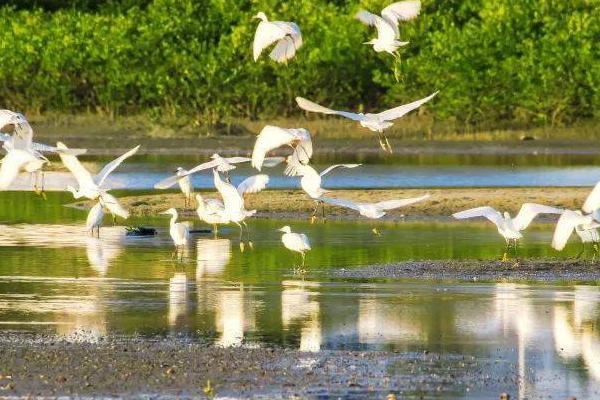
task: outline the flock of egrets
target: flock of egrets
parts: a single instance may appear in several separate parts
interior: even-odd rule
[[[336,197],[335,193],[322,187],[322,177],[339,168],[356,168],[361,164],[341,164],[333,165],[320,172],[310,165],[313,149],[311,134],[304,128],[284,128],[266,125],[256,138],[251,157],[222,157],[215,153],[210,160],[189,170],[178,168],[175,174],[157,183],[155,189],[166,189],[178,184],[185,198],[186,207],[196,201],[198,219],[213,226],[215,235],[219,225],[236,224],[240,231],[240,248],[244,249],[244,228],[247,236],[246,242],[252,247],[246,219],[253,216],[257,210],[246,210],[245,195],[266,189],[270,177],[263,173],[248,177],[236,187],[231,184],[229,174],[238,164],[249,162],[258,171],[286,162],[285,175],[300,177],[300,187],[315,204],[311,219],[317,218],[318,209],[326,204],[351,209],[368,218],[377,219],[383,217],[388,211],[426,200],[429,195],[406,199],[399,199],[362,203]],[[21,172],[31,173],[34,191],[43,193],[44,179],[43,167],[48,161],[44,153],[56,153],[66,168],[71,172],[79,187],[65,187],[77,199],[85,198],[94,201],[88,215],[86,225],[90,234],[99,233],[106,210],[114,216],[128,219],[129,213],[110,192],[106,185],[108,176],[128,158],[137,153],[139,145],[109,163],[97,175],[92,175],[77,158],[87,150],[69,148],[59,141],[55,147],[33,142],[33,129],[22,114],[7,110],[0,110],[0,129],[11,126],[13,132],[0,134],[6,154],[0,166],[0,190],[7,189]],[[524,204],[515,219],[507,213],[502,214],[490,207],[480,207],[453,214],[456,219],[484,217],[493,222],[510,247],[523,237],[521,233],[538,214],[561,214],[553,239],[553,247],[561,251],[574,229],[585,243],[597,243],[600,238],[596,230],[600,225],[600,183],[589,196],[581,211],[574,211],[530,203]],[[394,54],[397,48],[408,43],[399,41],[398,22],[415,18],[420,10],[420,2],[409,0],[392,4],[383,9],[380,16],[364,11],[357,13],[358,20],[377,28],[378,37],[368,42],[376,51]],[[262,11],[255,16],[261,20],[255,34],[253,52],[256,61],[265,48],[274,45],[269,57],[278,62],[285,62],[293,57],[303,42],[300,28],[294,22],[269,21]],[[305,111],[341,116],[359,122],[361,126],[378,133],[380,146],[385,152],[393,152],[384,131],[397,119],[431,100],[437,92],[425,98],[375,114],[367,114],[333,110],[300,97],[295,98],[298,106]],[[176,253],[187,244],[191,233],[187,224],[178,222],[178,212],[174,207],[162,212],[171,216],[170,233]],[[302,255],[303,266],[306,253],[312,248],[306,234],[292,232],[288,225],[281,229],[283,246]],[[204,199],[200,193],[194,194],[191,176],[202,171],[212,171],[214,186],[221,199]],[[282,147],[291,149],[286,157],[268,157],[269,153]]]

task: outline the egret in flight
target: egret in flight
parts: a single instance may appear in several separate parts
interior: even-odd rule
[[[517,241],[523,238],[521,231],[525,230],[536,217],[540,214],[562,214],[564,210],[558,208],[531,203],[524,203],[516,217],[512,218],[507,211],[503,215],[492,207],[486,206],[471,209],[453,214],[453,217],[457,219],[463,219],[479,217],[484,217],[495,224],[499,233],[506,241],[508,250],[512,241],[516,252]]]
[[[413,1],[409,0],[391,4],[383,9],[380,16],[369,12],[365,10],[360,10],[355,17],[368,26],[375,26],[378,34],[378,37],[364,44],[371,44],[376,52],[387,52],[394,55],[398,47],[404,46],[409,43],[397,40],[399,36],[399,31],[398,27],[399,21],[407,21],[416,18],[420,11],[421,6],[420,1]]]
[[[311,250],[311,246],[308,238],[305,234],[301,233],[296,233],[292,232],[290,226],[285,226],[277,230],[283,233],[281,240],[284,246],[288,249],[292,251],[300,253],[302,257],[302,261],[301,268],[304,268],[305,262],[305,253]]]
[[[600,223],[596,221],[593,214],[584,215],[581,211],[565,210],[559,219],[555,229],[552,241],[552,247],[559,251],[563,250],[569,238],[574,230],[580,238],[583,244],[583,249],[578,257],[582,254],[585,249],[585,243],[592,243],[596,252],[598,251],[598,247],[599,237],[597,229],[600,227]]]
[[[285,62],[294,57],[296,51],[303,45],[301,30],[295,22],[269,21],[264,12],[260,12],[253,17],[261,20],[258,26],[254,37],[253,50],[253,57],[256,62],[264,49],[275,43],[274,47],[270,54],[270,58],[277,62]]]
[[[100,236],[100,227],[101,227],[104,215],[102,200],[103,199],[99,198],[97,203],[91,208],[88,214],[86,222],[86,227],[90,234],[90,236],[94,236],[94,229],[96,229],[98,239]]]
[[[59,155],[64,165],[73,175],[77,181],[79,186],[77,189],[68,185],[66,189],[72,193],[75,199],[79,199],[83,197],[93,200],[101,198],[105,206],[112,214],[125,219],[129,218],[129,212],[122,207],[115,197],[108,193],[109,189],[103,188],[108,176],[125,160],[133,155],[139,150],[140,146],[137,146],[104,166],[98,174],[93,177],[90,173],[81,163],[76,156],[70,154],[69,149],[62,143],[58,141],[57,146]]]
[[[370,129],[371,131],[378,132],[380,145],[383,150],[392,153],[392,148],[386,136],[383,131],[393,125],[393,121],[418,108],[432,99],[438,92],[435,92],[429,96],[411,103],[403,105],[378,113],[355,113],[330,109],[303,98],[301,97],[296,97],[296,102],[301,109],[311,112],[316,112],[331,115],[337,115],[359,122],[361,126]]]
[[[257,137],[252,154],[252,166],[260,171],[262,167],[267,153],[281,146],[290,146],[293,150],[292,157],[297,163],[307,164],[312,156],[313,150],[311,136],[308,130],[301,128],[283,128],[267,125],[261,131]]]
[[[339,164],[333,165],[327,168],[320,173],[315,170],[312,166],[300,163],[291,157],[288,157],[288,165],[284,173],[288,176],[300,176],[301,178],[300,183],[303,190],[309,197],[315,201],[315,208],[311,216],[311,223],[315,220],[319,205],[322,205],[321,197],[329,191],[321,187],[322,177],[339,168],[356,168],[362,164]],[[324,207],[323,209],[323,218],[324,216]]]
[[[240,229],[240,249],[244,251],[243,234],[243,227],[246,228],[248,244],[252,249],[253,245],[250,239],[250,233],[247,225],[245,219],[255,214],[257,210],[246,210],[244,202],[244,195],[248,193],[255,193],[264,189],[269,181],[269,177],[263,174],[252,176],[246,179],[236,188],[230,183],[223,181],[220,176],[218,170],[213,169],[214,184],[221,196],[223,201],[223,215],[231,222],[236,224]]]
[[[386,212],[395,209],[408,206],[427,199],[431,196],[427,194],[422,196],[414,198],[388,200],[375,203],[360,203],[338,198],[333,198],[321,197],[322,201],[329,204],[355,210],[361,215],[371,219],[378,219],[386,215]]]
[[[175,250],[172,254],[172,258],[176,257],[179,253],[179,249],[183,250],[187,244],[190,238],[189,230],[186,224],[177,221],[178,217],[178,213],[175,208],[171,208],[167,210],[162,212],[161,214],[171,215],[170,226],[169,232],[175,247]]]
[[[43,193],[44,182],[42,169],[43,165],[50,161],[41,153],[57,152],[57,148],[38,143],[33,142],[33,131],[28,121],[22,114],[7,110],[0,110],[0,129],[8,125],[12,125],[14,130],[12,135],[4,134],[0,134],[0,141],[4,143],[2,146],[7,152],[6,156],[2,159],[0,169],[0,190],[7,189],[14,181],[22,170],[32,174],[33,188],[36,193]],[[84,154],[87,150],[77,149],[71,149],[69,154],[76,155]],[[41,175],[41,190],[39,189],[38,184]]]

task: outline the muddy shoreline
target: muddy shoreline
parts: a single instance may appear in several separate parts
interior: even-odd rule
[[[469,392],[515,393],[517,389],[517,366],[513,365],[492,377],[489,372],[498,360],[478,359],[471,356],[450,353],[438,354],[426,348],[410,352],[325,350],[317,353],[301,352],[281,347],[253,347],[221,348],[189,338],[171,337],[167,338],[113,337],[102,338],[96,343],[66,341],[52,335],[9,333],[0,338],[0,396],[98,396],[146,398],[207,398],[220,397],[243,398],[319,398],[324,395],[329,397],[362,398],[367,397],[384,398],[388,395],[462,397]]]

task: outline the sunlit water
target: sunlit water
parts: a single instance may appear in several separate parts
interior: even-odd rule
[[[448,187],[495,187],[518,186],[592,186],[600,180],[600,160],[588,155],[523,155],[501,156],[453,155],[432,155],[416,156],[389,156],[388,158],[359,156],[350,160],[345,158],[322,157],[315,160],[316,170],[322,170],[331,164],[342,162],[362,162],[363,166],[350,170],[338,170],[324,177],[323,186],[331,189],[342,188]],[[130,160],[109,177],[107,186],[113,188],[150,189],[159,181],[174,173],[179,166],[189,169],[209,159],[205,157],[139,156]],[[283,176],[283,165],[272,168],[266,168],[262,171],[271,177],[269,188],[299,188],[299,178]],[[67,184],[75,184],[68,172],[48,172],[45,179],[46,190],[63,190]],[[213,188],[211,171],[195,174],[192,180],[196,188]],[[92,157],[84,164],[93,171],[99,171],[109,159]],[[256,173],[248,164],[240,164],[234,173],[239,180]],[[21,176],[12,189],[29,189],[31,185],[29,176]]]
[[[50,193],[47,202],[31,193],[0,193],[0,330],[47,332],[64,336],[68,340],[94,341],[105,335],[183,335],[210,341],[221,346],[257,346],[274,344],[310,352],[341,349],[380,350],[450,353],[497,361],[498,370],[516,370],[521,380],[513,386],[520,398],[547,393],[562,399],[568,395],[593,399],[600,388],[600,335],[598,329],[600,290],[594,286],[557,286],[498,283],[458,284],[438,282],[366,282],[331,279],[327,274],[330,269],[420,259],[500,258],[505,243],[488,223],[402,222],[379,225],[382,237],[374,237],[368,224],[345,222],[319,224],[291,221],[294,229],[308,234],[314,246],[307,259],[307,274],[303,277],[292,272],[299,259],[281,246],[276,229],[290,221],[251,220],[254,249],[240,250],[237,229],[224,229],[217,240],[209,234],[195,234],[180,263],[171,259],[172,246],[167,231],[168,219],[133,220],[129,223],[160,228],[156,238],[128,238],[121,226],[102,228],[100,239],[88,237],[83,228],[86,212],[61,206],[71,200],[66,194]],[[571,256],[577,252],[577,244],[571,244],[564,255],[550,250],[551,225],[537,224],[528,232],[519,253],[522,257]]]

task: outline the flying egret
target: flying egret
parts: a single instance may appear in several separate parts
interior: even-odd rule
[[[593,243],[595,251],[598,252],[598,244],[599,238],[597,230],[600,226],[600,224],[595,219],[593,214],[584,215],[581,211],[565,210],[559,219],[555,229],[552,241],[552,247],[559,251],[563,250],[574,229],[580,238],[583,244],[583,250],[585,250],[585,243]]]
[[[594,212],[596,220],[600,222],[600,207],[600,182],[598,182],[590,193],[586,199],[582,208],[583,212],[590,214]]]
[[[78,189],[68,185],[66,189],[72,193],[75,199],[83,197],[93,200],[101,198],[107,209],[114,215],[119,216],[125,219],[129,218],[129,212],[122,207],[115,197],[108,193],[108,189],[103,187],[107,178],[123,161],[136,153],[141,146],[137,146],[104,166],[98,174],[93,177],[90,173],[81,163],[76,156],[71,154],[66,146],[62,143],[58,141],[57,146],[59,155],[64,165],[73,174],[79,185]]]
[[[188,242],[190,238],[190,234],[187,225],[183,223],[177,222],[178,216],[177,209],[171,208],[167,210],[162,212],[161,214],[171,215],[170,226],[169,232],[175,246],[175,250],[172,254],[173,259],[178,254],[180,249],[184,249]]]
[[[371,131],[378,132],[380,145],[384,151],[392,152],[391,146],[386,136],[383,131],[393,125],[393,121],[401,117],[431,100],[438,92],[436,92],[425,98],[378,113],[355,113],[330,109],[320,105],[301,97],[296,97],[296,101],[299,107],[306,111],[322,113],[330,115],[337,115],[359,122],[361,126],[370,129]]]
[[[267,153],[277,148],[285,145],[290,146],[293,150],[292,156],[298,163],[307,164],[312,156],[313,150],[310,132],[302,128],[283,128],[267,125],[260,132],[255,142],[252,154],[252,166],[260,171],[262,167]]]
[[[0,190],[7,189],[14,181],[22,170],[32,174],[33,186],[36,193],[43,192],[44,180],[42,171],[41,176],[41,192],[38,188],[38,182],[40,178],[40,172],[44,164],[50,161],[41,153],[48,152],[57,152],[57,148],[38,143],[33,142],[33,131],[28,121],[22,114],[7,110],[0,110],[0,129],[8,125],[12,125],[14,129],[13,135],[4,134],[0,134],[0,141],[4,143],[2,146],[7,152],[6,156],[2,159],[0,169]],[[77,149],[69,149],[70,153],[74,155],[84,154],[87,150]]]
[[[339,164],[333,165],[318,173],[312,166],[303,164],[298,162],[290,156],[288,159],[288,165],[284,173],[288,176],[300,176],[301,178],[300,183],[303,190],[309,197],[315,201],[315,208],[312,214],[311,219],[312,223],[315,220],[319,205],[322,204],[321,197],[329,191],[321,187],[322,177],[336,169],[341,168],[356,168],[362,164]]]
[[[305,253],[311,249],[310,243],[308,238],[305,234],[301,233],[296,233],[292,232],[290,226],[285,226],[277,230],[283,233],[281,240],[284,246],[288,249],[292,251],[300,253],[302,257],[302,262],[301,267],[304,268],[305,262]]]
[[[231,222],[235,223],[240,229],[240,249],[244,251],[244,245],[242,240],[243,236],[243,226],[246,228],[248,243],[251,248],[253,247],[250,237],[250,233],[247,225],[245,219],[255,214],[257,210],[245,210],[244,195],[248,193],[255,193],[264,189],[269,181],[269,177],[263,174],[252,176],[246,179],[236,188],[231,184],[222,180],[218,172],[215,168],[213,171],[214,181],[214,185],[222,197],[223,203],[224,216]]]
[[[355,210],[359,212],[359,214],[371,219],[378,219],[386,215],[386,211],[387,211],[403,207],[428,199],[431,195],[427,194],[422,196],[414,198],[388,200],[375,203],[361,203],[339,198],[333,198],[321,197],[321,200],[326,203]]]
[[[507,211],[503,215],[492,207],[486,206],[471,209],[453,214],[453,217],[457,219],[464,219],[478,217],[484,217],[495,224],[500,235],[504,237],[506,241],[508,250],[512,240],[514,243],[516,252],[517,241],[523,237],[521,231],[527,228],[533,220],[540,214],[562,214],[564,210],[558,208],[531,203],[524,203],[516,217],[512,218]]]
[[[254,61],[256,61],[264,49],[276,42],[275,46],[270,54],[270,58],[277,62],[285,62],[294,57],[296,50],[302,46],[302,35],[300,29],[295,22],[269,21],[264,12],[260,12],[253,17],[261,20],[258,26],[254,37],[253,50]]]
[[[368,26],[375,26],[378,34],[378,37],[367,42],[364,44],[371,44],[376,52],[387,52],[394,55],[397,48],[408,44],[408,42],[404,42],[397,40],[399,35],[398,25],[399,21],[407,21],[416,18],[420,11],[421,6],[420,1],[403,1],[391,4],[383,9],[380,16],[369,12],[365,10],[360,10],[355,17]]]
[[[182,168],[183,167],[178,167],[175,174],[181,178],[177,181],[181,191],[185,197],[185,207],[191,204],[193,192],[193,188],[190,177],[187,173],[188,171]]]
[[[98,230],[97,231],[97,236],[99,239],[100,235],[99,234],[103,219],[104,215],[103,202],[100,197],[99,200],[90,210],[87,217],[86,224],[87,229],[91,235],[89,236],[94,236],[94,229]]]
[[[188,177],[198,172],[206,170],[215,169],[220,172],[225,173],[226,179],[229,183],[229,171],[235,169],[237,164],[253,161],[252,159],[247,157],[222,157],[216,153],[211,156],[211,161],[206,162],[198,165],[188,171],[182,172],[164,179],[154,185],[154,189],[167,189],[178,183],[183,178]],[[273,167],[279,164],[285,160],[283,157],[269,157],[264,160],[266,167]]]

